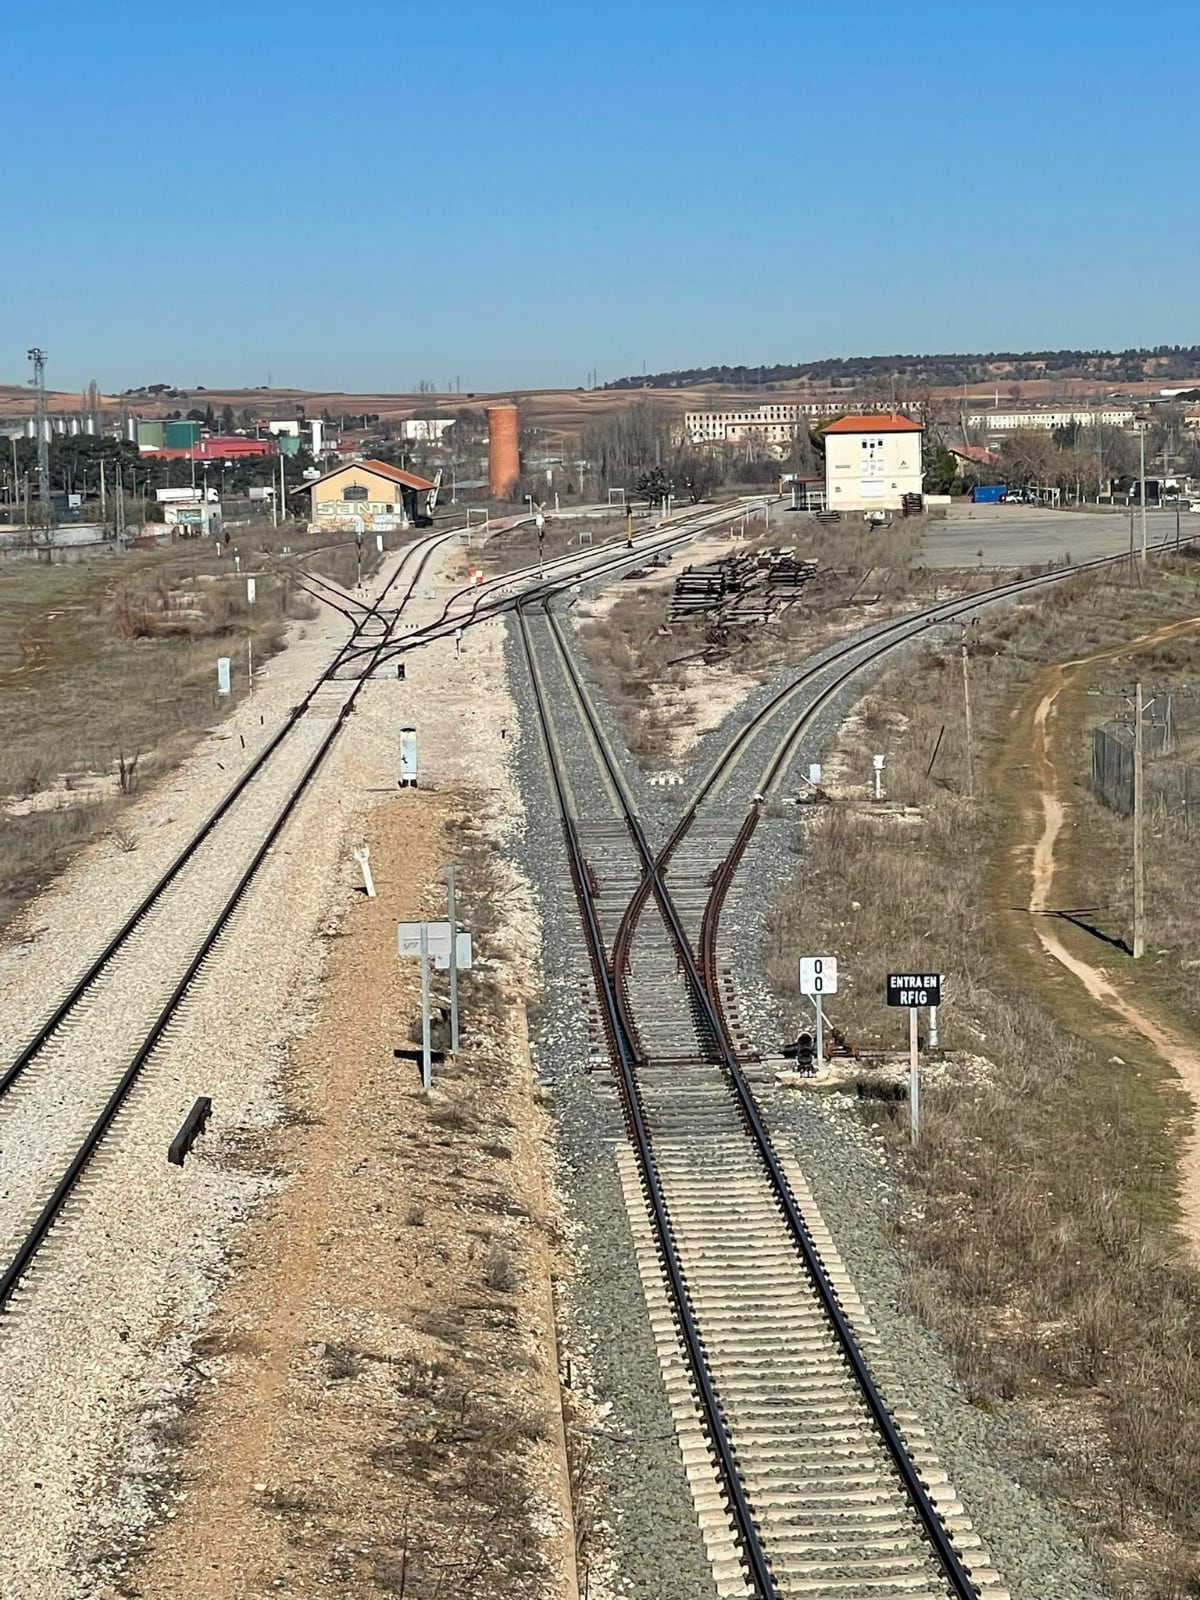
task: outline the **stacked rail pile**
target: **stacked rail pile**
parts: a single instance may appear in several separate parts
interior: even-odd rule
[[[775,550],[752,555],[728,555],[710,563],[689,567],[677,578],[668,615],[668,622],[687,620],[702,615],[732,624],[762,623],[799,598],[803,589],[816,573],[816,561],[796,559],[792,553]]]

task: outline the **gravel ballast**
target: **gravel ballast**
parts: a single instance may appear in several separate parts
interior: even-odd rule
[[[1048,1475],[1039,1445],[1017,1410],[985,1412],[972,1405],[951,1372],[948,1356],[924,1327],[903,1308],[908,1269],[891,1231],[908,1203],[890,1175],[880,1143],[846,1097],[767,1088],[763,1092],[768,1121],[781,1144],[792,1147],[900,1378],[906,1393],[1015,1600],[1108,1593],[1104,1575],[1060,1512],[1030,1484]],[[741,1014],[761,1052],[778,1050],[785,1028],[762,977],[763,917],[774,896],[796,870],[796,829],[793,819],[764,815],[728,899],[721,926],[721,956],[733,973]],[[697,743],[681,786],[666,791],[649,783],[629,760],[630,786],[652,838],[661,839],[686,805],[698,778],[707,771],[739,726],[798,675],[796,666],[752,692],[738,713]],[[820,759],[867,682],[868,669],[834,694],[797,745],[789,768],[794,775]],[[723,787],[717,807],[737,819],[746,813],[764,763],[755,759]],[[818,691],[844,668],[833,657],[841,642],[803,665],[829,664],[813,685]],[[592,690],[614,747],[624,748],[615,720],[591,682]],[[606,1309],[584,1294],[584,1307],[603,1317]],[[637,1406],[654,1405],[656,1398],[634,1391]],[[583,651],[576,651],[581,671],[591,680]],[[586,1121],[573,1109],[572,1118],[586,1130]]]

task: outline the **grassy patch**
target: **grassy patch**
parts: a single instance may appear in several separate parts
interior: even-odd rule
[[[943,970],[942,1043],[953,1052],[950,1066],[923,1093],[921,1145],[907,1147],[907,1106],[872,1096],[863,1112],[886,1131],[897,1168],[919,1199],[921,1221],[910,1230],[912,1305],[947,1339],[975,1403],[986,1410],[1014,1397],[1033,1403],[1068,1474],[1067,1491],[1143,1595],[1184,1594],[1185,1551],[1200,1535],[1200,1282],[1178,1236],[1176,1148],[1189,1109],[1176,1081],[1152,1053],[1100,1020],[1075,980],[1048,968],[1027,913],[1027,869],[1013,873],[1030,771],[1029,720],[1042,664],[1084,655],[1196,610],[1194,562],[1171,562],[1140,587],[1115,576],[1081,578],[1032,603],[981,621],[969,640],[981,798],[968,802],[960,650],[956,644],[919,646],[873,692],[844,732],[835,760],[847,798],[805,822],[798,876],[772,908],[768,938],[770,970],[781,997],[792,995],[796,955],[819,945],[842,958],[846,975],[831,1018],[857,1044],[902,1045],[903,1017],[882,1004],[887,970]],[[1066,893],[1119,903],[1121,885],[1108,883],[1091,812],[1084,808],[1072,847],[1075,877]],[[867,793],[873,751],[885,750],[889,797],[919,808],[917,821],[854,809],[853,796]],[[1146,1509],[1178,1544],[1149,1571],[1132,1538]],[[1111,1465],[1100,1473],[1061,1440],[1096,1431]],[[1182,1025],[1197,1030],[1190,988],[1176,990]],[[1085,752],[1082,715],[1071,738],[1078,759]],[[1197,937],[1194,919],[1180,930],[1181,947]]]
[[[925,518],[904,520],[887,529],[873,529],[857,521],[828,526],[780,511],[769,536],[728,547],[735,551],[794,546],[798,558],[818,560],[818,573],[795,602],[765,625],[731,626],[705,616],[667,623],[674,577],[687,563],[686,554],[675,557],[670,582],[626,587],[604,615],[581,621],[579,634],[594,675],[616,715],[630,753],[645,766],[657,765],[669,750],[687,693],[702,698],[707,683],[718,689],[731,673],[761,683],[789,662],[799,663],[855,628],[994,583],[993,573],[939,571],[912,565],[925,530]]]
[[[0,928],[7,924],[25,901],[59,872],[80,846],[119,823],[120,809],[140,789],[182,759],[198,735],[247,694],[249,651],[258,667],[281,647],[289,621],[316,616],[316,607],[297,582],[303,564],[342,576],[348,558],[353,579],[355,546],[326,548],[318,537],[283,529],[233,534],[228,546],[215,540],[187,541],[161,549],[111,552],[55,564],[13,559],[0,565],[0,715],[6,734],[0,757],[0,803],[8,810],[0,823]],[[231,658],[233,693],[228,703],[216,695],[216,658]],[[247,601],[246,574],[256,576],[256,602]],[[372,540],[366,566],[373,571],[378,558]]]

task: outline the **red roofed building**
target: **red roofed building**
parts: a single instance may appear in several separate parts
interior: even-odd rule
[[[344,529],[355,532],[378,531],[407,527],[428,513],[429,495],[436,487],[432,481],[376,460],[365,459],[340,466],[294,493],[312,492],[312,524],[323,529]]]
[[[844,415],[824,428],[826,502],[829,509],[841,511],[868,511],[901,508],[906,495],[921,495],[923,478],[923,426],[904,415],[885,414]]]
[[[140,446],[142,457],[165,459],[178,459],[202,461],[231,460],[253,457],[266,457],[276,455],[279,447],[274,439],[258,439],[236,435],[232,436],[216,436],[198,440],[192,447],[182,448]]]
[[[1000,467],[1002,457],[984,447],[971,445],[956,446],[950,445],[948,450],[958,463],[960,472],[971,469],[992,471]]]

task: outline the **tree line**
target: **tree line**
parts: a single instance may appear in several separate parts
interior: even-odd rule
[[[1108,383],[1141,381],[1149,377],[1183,381],[1200,378],[1200,346],[1163,346],[1110,351],[1105,349],[978,353],[902,354],[829,358],[812,362],[708,366],[624,377],[605,384],[606,390],[673,388],[718,384],[748,389],[798,381],[812,381],[850,387],[868,378],[894,378],[898,383],[941,386],[1001,381],[1028,381],[1048,376],[1094,378]]]

